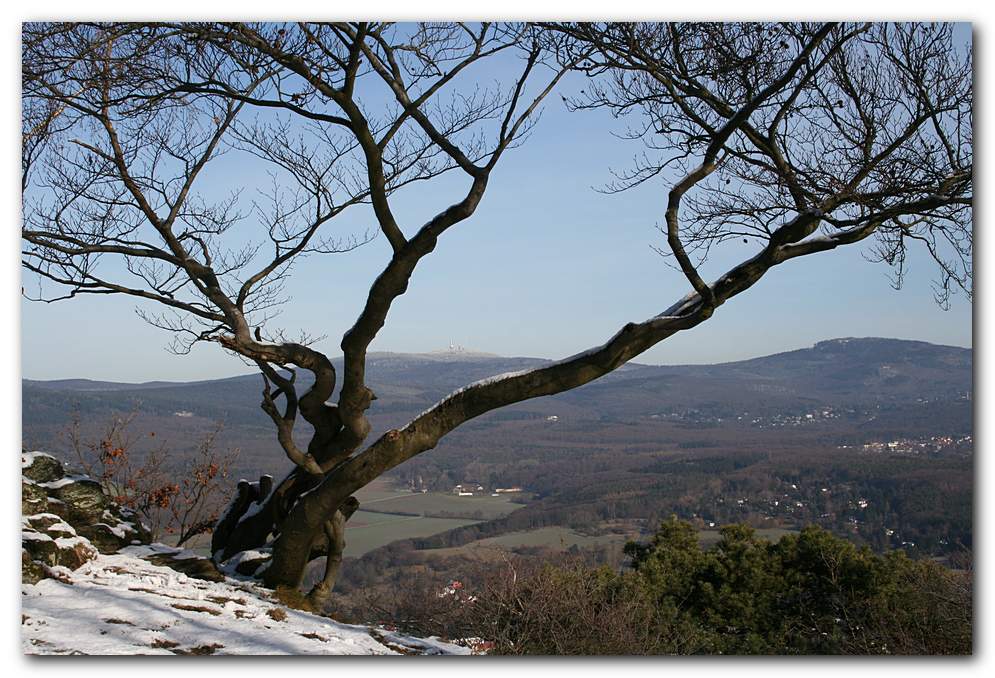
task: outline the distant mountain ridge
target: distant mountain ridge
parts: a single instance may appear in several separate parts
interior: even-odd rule
[[[879,338],[842,338],[817,342],[813,347],[731,362],[702,365],[651,365],[632,363],[576,391],[595,389],[600,384],[648,381],[653,382],[696,381],[702,384],[733,381],[744,387],[755,382],[779,382],[784,388],[803,396],[856,394],[885,396],[918,389],[921,394],[951,394],[971,387],[973,349],[906,340]],[[367,363],[368,379],[378,397],[377,408],[413,401],[424,404],[473,381],[509,371],[535,368],[553,362],[545,359],[456,352],[414,354],[370,352]],[[261,381],[256,373],[225,378],[185,382],[152,381],[141,383],[125,383],[84,379],[22,380],[25,393],[43,391],[111,398],[142,394],[145,399],[183,402],[198,391],[211,399],[219,395],[228,405],[241,393],[251,394],[250,404],[256,406]],[[299,384],[303,389],[309,384],[308,373],[301,371]],[[341,370],[341,357],[332,362]]]
[[[522,402],[484,416],[496,419],[525,419],[555,415],[576,422],[628,421],[636,418],[704,410],[717,417],[746,411],[759,415],[805,410],[815,406],[903,407],[918,401],[962,401],[970,396],[973,383],[973,349],[894,339],[872,338],[842,338],[819,342],[811,347],[746,360],[708,365],[649,365],[632,363],[583,387],[554,396]],[[74,407],[89,421],[107,421],[112,414],[137,410],[159,421],[148,424],[158,431],[203,430],[215,421],[224,421],[228,431],[247,438],[272,435],[269,422],[259,408],[262,380],[258,374],[192,382],[127,384],[79,379],[47,381],[22,380],[23,439],[51,445],[56,432],[64,427]],[[467,352],[450,356],[434,354],[370,353],[367,366],[368,382],[378,397],[369,411],[374,434],[401,425],[449,393],[469,383],[501,373],[539,367],[552,361],[535,358],[478,355]],[[309,375],[302,370],[298,376],[299,389],[309,386]],[[306,432],[306,422],[299,422],[300,432]]]
[[[152,381],[139,383],[119,382],[113,382],[85,379],[34,380],[26,379],[22,381],[51,390],[64,390],[90,392],[130,390],[141,390],[153,388],[169,387],[193,382]]]
[[[883,352],[899,350],[902,362],[914,357],[931,359],[940,354],[950,357],[955,365],[971,367],[973,349],[913,340],[871,337],[858,338],[847,337],[820,341],[809,348],[803,348],[735,361],[701,364],[654,365],[635,362],[627,363],[623,368],[665,369],[686,371],[745,368],[758,367],[768,368],[780,363],[801,363],[813,356],[827,357],[846,353],[884,361],[892,355]],[[468,364],[525,366],[518,369],[537,366],[555,361],[549,359],[525,357],[508,357],[486,352],[441,350],[427,353],[374,352],[368,353],[368,365],[373,368],[382,368],[391,371],[423,363],[457,362]],[[117,382],[79,378],[48,380],[21,379],[23,383],[52,390],[85,391],[119,391],[177,387],[240,380],[259,380],[258,374],[251,374],[194,381],[179,381]],[[332,359],[337,369],[342,368],[342,357]]]
[[[704,422],[739,417],[798,416],[822,408],[867,411],[881,431],[900,433],[928,424],[947,432],[972,430],[973,350],[897,339],[844,338],[822,341],[809,348],[714,365],[648,365],[632,363],[582,387],[553,396],[529,400],[490,412],[459,429],[466,435],[496,423],[557,418],[561,426],[581,427],[595,440],[607,426],[650,421]],[[75,407],[84,423],[97,428],[121,413],[139,412],[139,429],[157,432],[157,439],[179,449],[188,448],[219,420],[225,424],[225,444],[242,448],[244,459],[258,459],[260,470],[272,471],[273,426],[259,407],[262,379],[258,374],[192,382],[127,384],[79,379],[22,382],[22,437],[26,444],[57,450],[66,448],[64,433]],[[539,367],[552,362],[541,358],[484,356],[467,352],[456,357],[434,354],[370,353],[367,363],[368,381],[377,397],[369,411],[373,436],[403,425],[449,393],[472,382],[506,372]],[[300,370],[297,384],[302,390],[310,384],[309,374]],[[307,434],[308,423],[299,421],[294,433]],[[530,441],[524,428],[518,435],[525,446]],[[341,358],[333,362],[341,369]]]

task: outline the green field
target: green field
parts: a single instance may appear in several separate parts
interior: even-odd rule
[[[386,479],[381,478],[373,481],[354,494],[362,504],[387,498],[411,494],[406,490],[400,489],[395,487]]]
[[[512,495],[463,497],[441,493],[414,493],[394,486],[387,480],[379,479],[356,493],[362,507],[347,523],[345,556],[358,557],[372,550],[401,539],[429,537],[456,528],[502,517],[523,506],[511,501]],[[582,548],[615,543],[619,548],[627,541],[642,539],[636,532],[625,534],[612,533],[594,536],[582,534],[566,527],[551,526],[534,530],[520,531],[483,539],[458,547],[425,550],[420,553],[433,556],[470,555],[487,558],[520,547],[545,547],[557,550],[566,550],[573,546]],[[757,536],[773,541],[797,531],[777,528],[756,529]],[[704,549],[713,546],[720,538],[719,530],[700,530],[697,536]],[[208,555],[208,545],[198,541],[192,545],[194,550]]]
[[[395,487],[387,480],[378,479],[355,494],[361,503],[361,509],[352,516],[347,524],[345,557],[358,557],[372,550],[401,539],[426,537],[460,527],[503,516],[523,506],[512,502],[507,494],[497,497],[484,496],[464,497],[440,493],[415,493]],[[210,556],[210,535],[204,535],[195,539],[187,546],[201,555]],[[447,517],[427,517],[432,516],[442,514]]]
[[[462,497],[441,493],[414,493],[394,486],[381,478],[356,493],[360,508],[347,523],[345,555],[358,557],[369,551],[401,539],[429,536],[482,521],[501,517],[521,507],[521,504],[512,503],[508,495]]]
[[[360,510],[355,513],[347,523],[345,556],[358,557],[369,551],[385,545],[397,540],[416,537],[425,537],[467,525],[472,525],[479,521],[464,519],[434,518],[370,512]]]
[[[490,520],[502,517],[522,507],[522,504],[513,503],[507,493],[494,498],[489,495],[465,497],[442,493],[413,493],[407,490],[393,489],[383,483],[377,486],[365,488],[356,494],[362,510],[383,513],[404,513],[476,520]]]

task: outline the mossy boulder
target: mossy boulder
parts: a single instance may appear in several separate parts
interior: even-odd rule
[[[39,562],[33,559],[30,552],[26,549],[22,547],[22,583],[27,584],[34,584],[48,576],[43,565]]]
[[[99,482],[83,476],[73,476],[48,484],[49,496],[60,501],[62,505],[54,504],[51,509],[72,524],[92,524],[100,521],[105,511],[111,504]]]
[[[39,452],[22,453],[22,466],[24,473],[22,480],[22,582],[33,583],[52,575],[50,568],[59,566],[74,570],[100,554],[113,554],[128,546],[147,546],[133,553],[156,564],[163,565],[192,577],[210,581],[224,581],[225,577],[210,559],[202,557],[190,551],[158,544],[150,545],[151,536],[135,511],[112,501],[99,483],[86,476],[68,474],[61,462],[50,455]],[[259,567],[264,560],[254,563],[253,568]]]
[[[31,480],[25,479],[22,482],[22,494],[21,501],[22,515],[30,515],[47,512],[49,509],[48,496],[46,490]]]
[[[57,566],[75,569],[102,553],[115,553],[125,546],[150,543],[152,537],[134,512],[111,501],[99,483],[85,476],[67,474],[64,466],[58,459],[42,452],[22,452],[22,579],[24,583],[34,583],[48,575],[49,568]]]
[[[101,514],[100,522],[77,527],[79,534],[89,539],[98,549],[101,553],[112,554],[127,546],[139,544],[148,544],[151,540],[151,535],[135,514],[129,510],[112,505]]]
[[[27,528],[32,529],[36,531],[53,533],[57,536],[67,536],[65,537],[77,536],[76,530],[59,516],[52,513],[38,513],[33,515],[25,516],[22,522]]]
[[[60,529],[42,532],[29,528],[22,530],[22,550],[27,551],[32,561],[49,566],[62,566],[73,570],[78,568],[96,557],[98,553],[97,549],[85,538],[77,536],[61,536],[67,534]]]
[[[42,483],[53,482],[59,480],[65,476],[65,470],[63,464],[56,458],[46,453],[35,451],[22,453],[22,475],[31,480]]]

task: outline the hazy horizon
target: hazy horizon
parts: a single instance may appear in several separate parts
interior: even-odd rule
[[[627,126],[604,111],[569,112],[556,94],[548,99],[530,139],[501,159],[475,216],[445,233],[434,252],[418,265],[407,292],[396,300],[370,351],[429,352],[455,343],[484,352],[559,360],[605,342],[628,322],[640,322],[663,311],[690,290],[686,277],[652,249],[666,241],[657,228],[663,217],[668,185],[675,178],[668,172],[620,195],[596,191],[612,180],[612,171],[627,168],[644,147],[617,137]],[[774,266],[751,290],[723,305],[705,324],[667,339],[635,359],[647,364],[703,364],[733,361],[807,346],[831,336],[892,336],[962,347],[972,346],[973,304],[962,294],[955,295],[947,312],[936,306],[932,284],[936,270],[921,248],[909,248],[904,287],[894,290],[889,267],[866,260],[872,244],[847,247]],[[136,307],[156,311],[155,305],[119,295],[82,296],[52,305],[21,300],[21,373],[28,379],[54,379],[66,374],[131,382],[208,379],[255,370],[215,346],[196,345],[190,355],[179,357],[164,351],[172,335],[148,325],[135,316]],[[350,253],[300,258],[287,285],[280,317],[265,323],[267,337],[282,329],[290,339],[302,332],[324,338],[313,345],[328,355],[340,355],[339,340],[359,316],[371,284],[393,254],[385,238],[379,237]],[[403,231],[409,234],[464,193],[469,182],[453,173],[393,193],[391,201]],[[218,199],[232,189],[244,190],[247,202],[270,181],[258,166],[230,153],[209,162],[199,180],[204,199]],[[759,245],[736,239],[716,247],[700,269],[703,279],[714,280],[735,264],[756,254]],[[367,205],[337,216],[328,233],[345,237],[370,231],[375,221]],[[561,82],[561,93],[570,96],[586,85],[576,73]],[[478,78],[506,76],[510,65],[496,59]],[[23,288],[33,293],[37,280],[21,271]],[[970,24],[955,30],[970,45]],[[260,223],[245,223],[247,230],[257,236]]]
[[[817,343],[828,341],[851,340],[888,340],[929,343],[933,345],[973,350],[973,345],[946,344],[905,337],[871,336],[853,336],[841,335],[820,339],[810,344],[735,359],[706,362],[653,362],[637,358],[628,362],[632,364],[652,366],[711,365],[718,365],[765,357],[798,350],[810,349]],[[21,374],[21,380],[44,382],[54,381],[79,380],[138,385],[157,382],[185,383],[220,380],[256,374],[257,370],[247,367],[242,372],[196,379],[183,379],[153,378],[137,380],[122,380],[96,376],[82,376],[75,374],[42,378],[37,378]],[[371,350],[368,355],[405,355],[416,356],[448,354],[513,359],[519,358],[526,359],[557,360],[552,358],[531,355],[498,353],[479,351],[471,347],[460,346],[455,349],[448,346],[435,350],[421,351]],[[334,361],[341,359],[341,353],[328,356]]]

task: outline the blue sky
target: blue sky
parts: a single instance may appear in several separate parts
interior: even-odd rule
[[[605,341],[625,323],[650,318],[687,292],[687,281],[650,248],[665,243],[654,226],[661,220],[667,192],[662,180],[619,195],[605,195],[593,189],[609,181],[611,167],[624,168],[641,147],[611,135],[621,124],[598,112],[569,112],[554,94],[530,140],[501,159],[476,215],[446,233],[436,250],[419,265],[406,295],[397,301],[371,350],[419,352],[443,349],[453,342],[477,351],[558,359]],[[945,312],[934,303],[930,286],[933,270],[918,251],[910,257],[908,278],[902,291],[891,289],[887,267],[865,261],[863,249],[854,247],[792,261],[774,269],[752,289],[721,307],[712,319],[653,348],[637,360],[650,363],[706,363],[728,361],[807,346],[822,339],[845,336],[883,336],[971,346],[971,305],[961,294]],[[200,345],[188,356],[173,356],[164,349],[170,336],[136,318],[134,299],[107,296],[46,305],[22,301],[22,377],[36,379],[79,377],[124,381],[185,380],[220,377],[252,371],[215,345]],[[390,255],[383,237],[350,254],[308,258],[299,263],[287,291],[292,300],[272,326],[328,337],[317,345],[331,355],[339,355],[338,342],[360,311],[368,287]],[[394,210],[407,233],[459,196],[468,182],[452,173],[397,195]],[[260,171],[225,158],[211,166],[209,190],[258,183]],[[736,244],[714,256],[704,267],[704,279],[712,279],[757,248]],[[373,224],[359,214],[345,217],[345,234]]]

